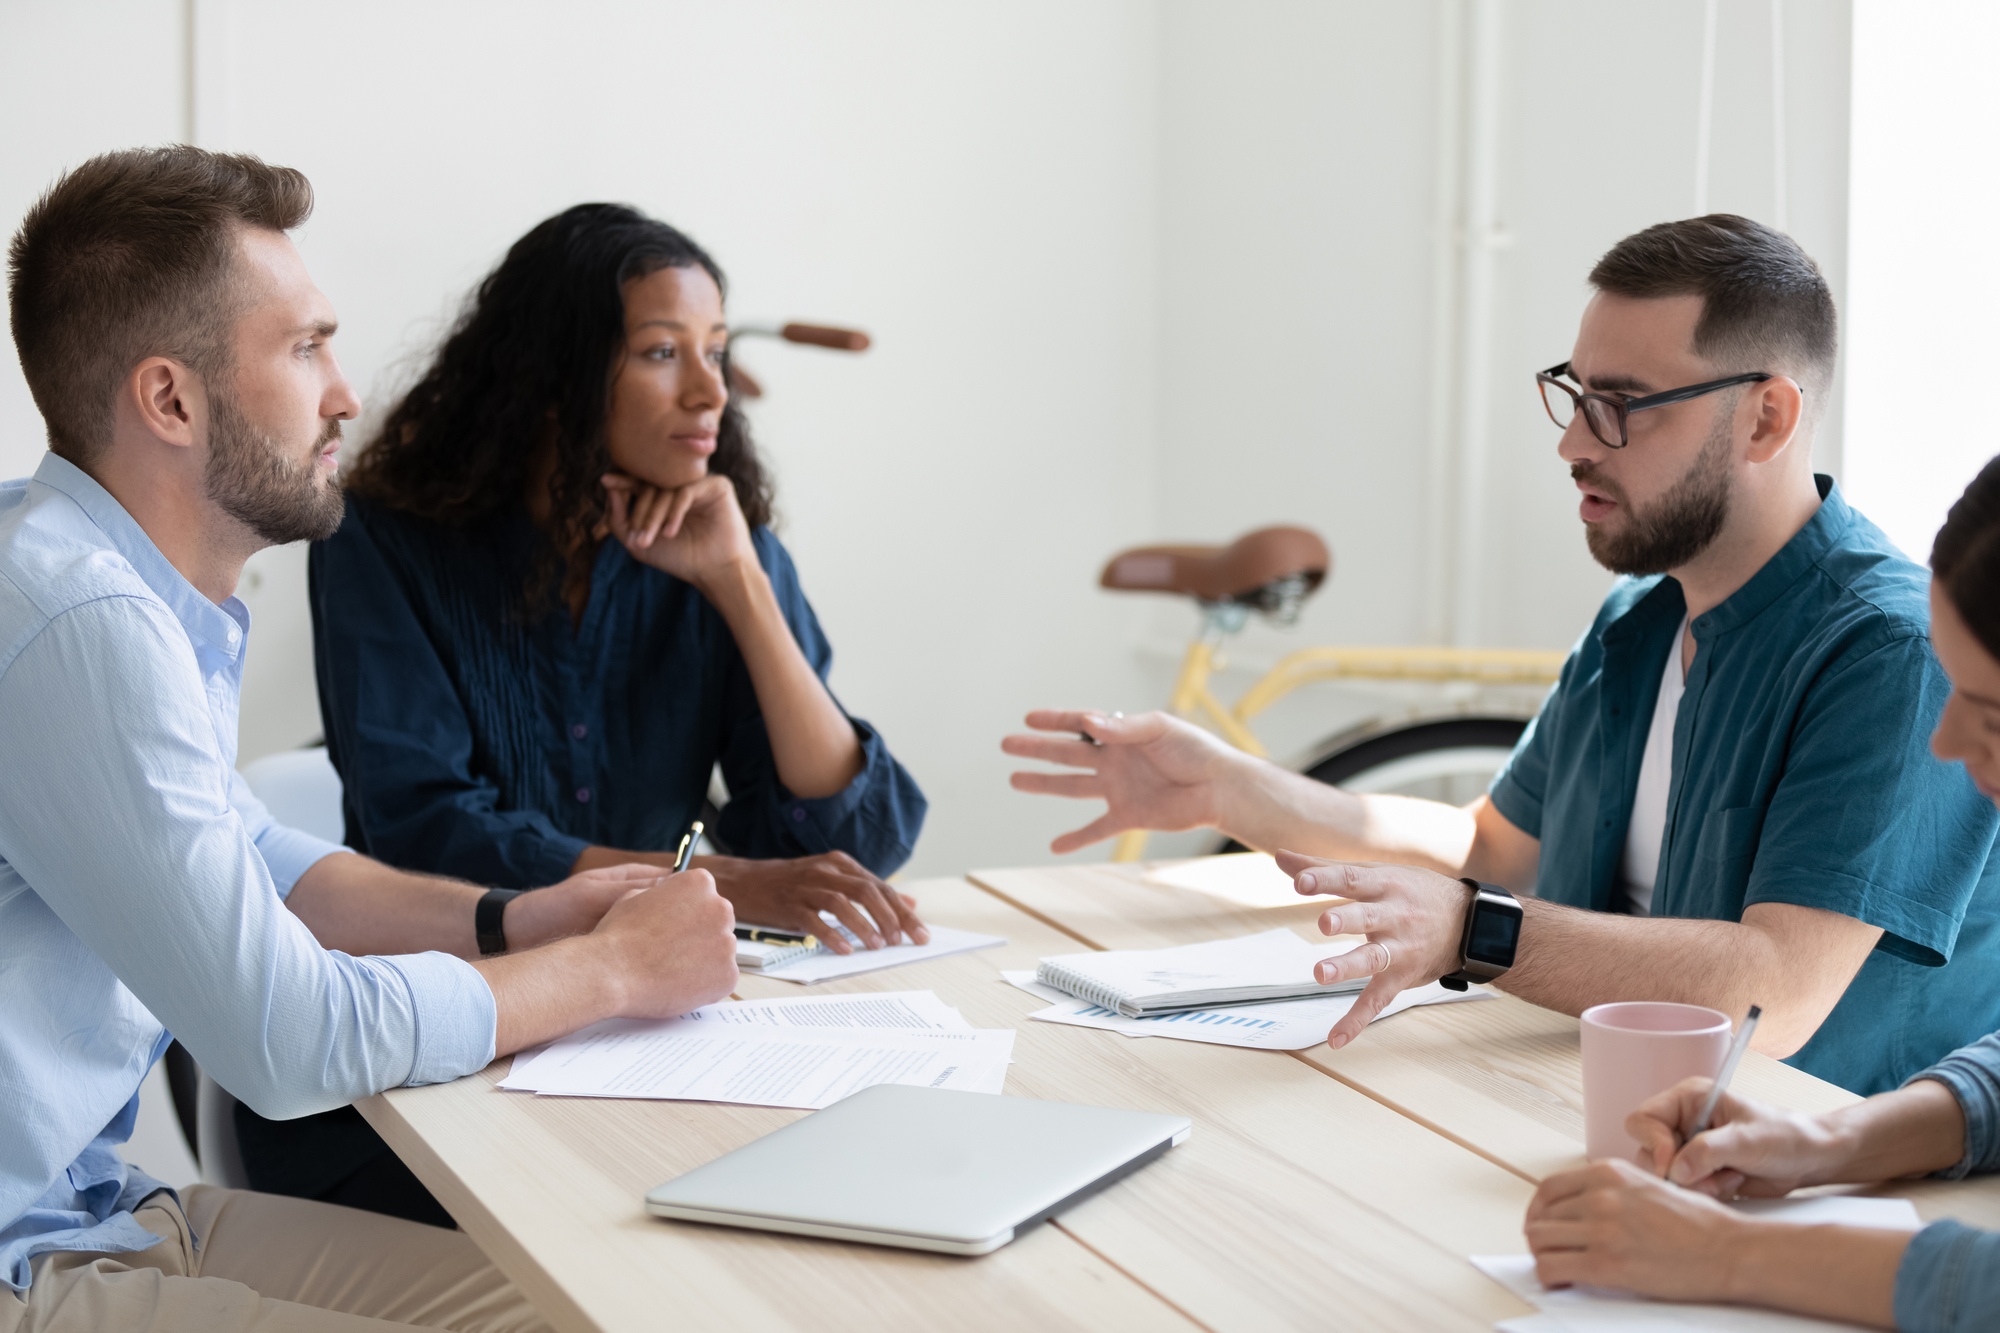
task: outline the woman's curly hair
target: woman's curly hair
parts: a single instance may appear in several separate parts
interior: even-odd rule
[[[612,379],[624,353],[626,283],[665,268],[700,266],[726,295],[725,276],[708,254],[683,233],[626,205],[595,203],[574,206],[540,223],[513,245],[501,263],[480,283],[425,374],[392,409],[344,483],[349,491],[378,504],[462,531],[523,503],[534,455],[553,435],[556,463],[550,484],[553,524],[524,593],[532,606],[558,586],[566,559],[588,549],[607,509],[600,478],[612,469],[606,436]],[[753,528],[771,522],[773,490],[734,396],[723,410],[709,472],[731,480],[746,520]]]

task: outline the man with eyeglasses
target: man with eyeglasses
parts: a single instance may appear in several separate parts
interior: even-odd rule
[[[1130,828],[1218,827],[1248,845],[1273,849],[1301,891],[1348,898],[1322,915],[1322,930],[1366,934],[1369,943],[1320,966],[1321,982],[1374,977],[1328,1042],[1343,1047],[1401,990],[1435,980],[1484,982],[1572,1015],[1601,1002],[1649,999],[1703,1004],[1740,1018],[1753,1003],[1764,1007],[1754,1046],[1861,1094],[1878,1092],[2000,1024],[2000,868],[1988,859],[2000,818],[1960,769],[1934,761],[1925,744],[1950,688],[1928,646],[1928,576],[1811,469],[1811,444],[1833,380],[1837,326],[1832,296],[1814,262],[1787,236],[1742,217],[1715,215],[1653,227],[1620,241],[1591,271],[1593,288],[1570,359],[1535,377],[1577,489],[1589,552],[1620,578],[1490,792],[1463,809],[1413,798],[1345,793],[1250,757],[1174,717],[1040,710],[1027,720],[1041,734],[1008,737],[1007,753],[1092,770],[1089,774],[1015,773],[1017,789],[1107,800],[1105,816],[1053,843],[1064,853]]]

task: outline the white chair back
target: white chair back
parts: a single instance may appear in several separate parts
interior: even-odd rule
[[[343,842],[345,832],[342,805],[343,787],[323,745],[266,756],[240,769],[247,784],[279,823],[335,843]]]

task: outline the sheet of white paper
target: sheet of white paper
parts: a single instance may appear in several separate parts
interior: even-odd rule
[[[932,943],[923,946],[897,945],[871,951],[860,949],[846,956],[829,953],[820,953],[774,969],[760,971],[753,974],[797,983],[808,984],[1005,944],[1006,938],[928,924]]]
[[[1738,1211],[1765,1219],[1812,1225],[1845,1225],[1880,1229],[1917,1231],[1924,1225],[1913,1203],[1906,1199],[1862,1197],[1850,1195],[1830,1194],[1799,1198],[1737,1201],[1731,1205]]]
[[[1004,1091],[1004,1083],[1011,1060],[1001,1060],[992,1063],[979,1072],[969,1076],[967,1080],[962,1086],[967,1090],[999,1095]]]
[[[830,1027],[879,1029],[920,1029],[973,1030],[957,1009],[945,1005],[932,990],[859,995],[809,996],[747,1001],[726,1001],[700,1008],[676,1019],[650,1021],[656,1031],[670,1031],[677,1025],[753,1025],[781,1027]],[[497,1086],[512,1091],[536,1091],[538,1084],[533,1061],[557,1043],[551,1042],[517,1053],[508,1075]],[[608,1028],[604,1023],[574,1034],[572,1039]]]
[[[1036,980],[1036,973],[1032,970],[1002,970],[1000,976],[1007,983],[1031,995],[1049,1002],[1061,1002],[1071,998],[1058,988]]]
[[[539,1095],[695,1100],[819,1109],[863,1087],[890,1082],[976,1090],[1003,1079],[1015,1035],[1013,1030],[803,1028],[736,1024],[611,1020],[554,1043],[525,1073]]]
[[[1536,1277],[1532,1255],[1472,1256],[1475,1266],[1538,1308],[1538,1314],[1500,1322],[1496,1327],[1506,1333],[1682,1333],[1692,1330],[1751,1333],[1807,1333],[1819,1330],[1851,1330],[1853,1325],[1746,1307],[1649,1301],[1629,1293],[1584,1286],[1546,1290]],[[1886,1229],[1914,1230],[1922,1226],[1914,1207],[1908,1200],[1821,1196],[1806,1199],[1754,1201],[1737,1209],[1771,1220],[1809,1224],[1837,1223]]]
[[[814,996],[720,1002],[691,1012],[680,1021],[785,1026],[886,1028],[933,1028],[971,1030],[970,1025],[957,1010],[944,1004],[933,990],[882,993]]]
[[[1263,853],[1241,853],[1202,858],[1148,870],[1143,877],[1152,883],[1193,890],[1237,905],[1255,908],[1296,906],[1319,899],[1297,893],[1292,877],[1283,874],[1272,857]]]
[[[1057,1001],[1050,1008],[1029,1015],[1036,1020],[1115,1031],[1131,1037],[1155,1036],[1261,1049],[1304,1050],[1323,1043],[1330,1028],[1350,1010],[1356,996],[1331,996],[1223,1007],[1135,1019],[1066,995],[1033,979],[1033,974],[1008,972],[1001,975],[1026,992]],[[1377,1017],[1377,1021],[1415,1006],[1494,998],[1486,990],[1454,992],[1434,983],[1401,992]]]

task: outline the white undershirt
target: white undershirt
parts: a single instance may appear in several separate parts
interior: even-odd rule
[[[1678,708],[1686,687],[1681,654],[1688,623],[1685,617],[1674,637],[1663,673],[1642,760],[1619,873],[1632,915],[1649,915],[1664,836],[1672,771],[1673,739]]]

